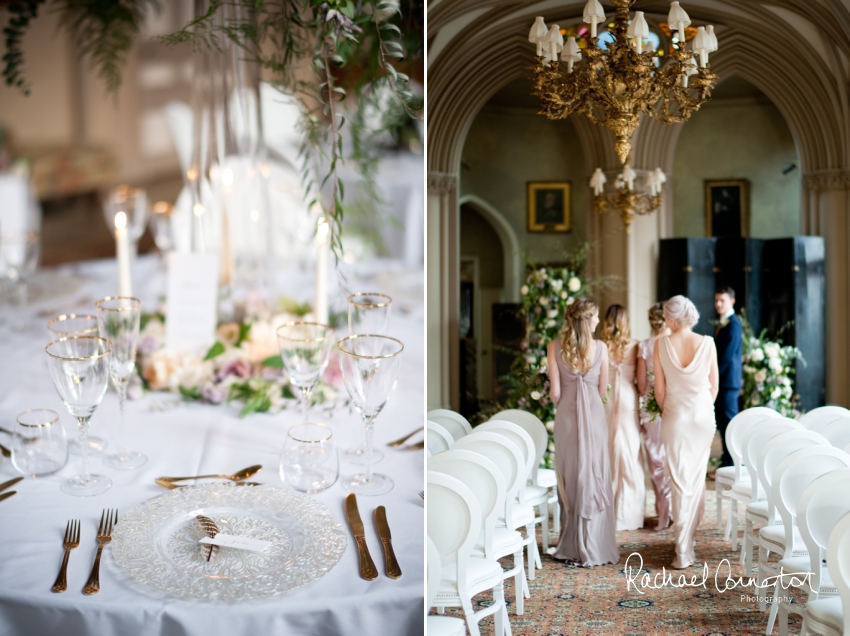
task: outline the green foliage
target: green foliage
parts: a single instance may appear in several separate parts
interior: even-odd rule
[[[32,19],[37,18],[39,5],[43,4],[46,0],[13,0],[8,4],[9,20],[4,30],[6,52],[3,57],[3,75],[7,85],[20,89],[25,95],[29,95],[30,91],[23,75],[24,58],[21,48],[22,39]]]
[[[284,368],[282,357],[278,354],[279,355],[272,356],[262,361],[262,366],[273,368],[282,369]]]
[[[251,328],[251,323],[239,323],[239,335],[237,341],[234,346],[241,347],[243,342],[249,339],[250,332]]]
[[[211,347],[206,354],[204,358],[205,361],[212,359],[224,353],[225,349],[224,345],[220,341],[216,341]]]
[[[200,390],[196,387],[190,388],[186,388],[180,385],[178,388],[181,395],[186,398],[192,400],[201,400],[202,398]]]

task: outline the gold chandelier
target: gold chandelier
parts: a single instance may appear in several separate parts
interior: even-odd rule
[[[590,181],[590,186],[594,193],[593,208],[599,215],[619,211],[621,219],[625,227],[625,234],[630,234],[631,224],[635,216],[649,214],[661,208],[662,199],[661,194],[663,186],[667,179],[659,167],[647,174],[646,184],[649,189],[649,194],[636,191],[634,183],[637,176],[630,164],[626,163],[622,172],[617,177],[615,183],[616,190],[611,193],[604,193],[606,178],[600,167],[596,169]]]
[[[678,31],[678,41],[661,66],[653,46],[643,44],[650,32],[643,12],[637,11],[632,19],[628,10],[635,0],[610,0],[616,8],[614,33],[616,41],[608,43],[607,50],[598,47],[597,24],[604,23],[605,15],[598,0],[589,0],[584,10],[583,21],[592,25],[587,47],[581,50],[572,36],[565,42],[558,24],[548,29],[542,17],[537,17],[529,35],[529,41],[537,45],[538,64],[533,67],[533,93],[541,99],[542,113],[550,119],[562,119],[574,112],[584,114],[594,122],[610,129],[616,137],[616,151],[622,164],[626,164],[631,148],[631,137],[638,124],[641,111],[665,123],[679,123],[687,120],[709,97],[717,78],[710,70],[707,56],[718,48],[713,26],[698,28],[690,50],[685,50],[685,28],[690,25],[690,18],[677,2],[672,3],[668,19],[669,28]],[[566,64],[565,73],[559,61]]]

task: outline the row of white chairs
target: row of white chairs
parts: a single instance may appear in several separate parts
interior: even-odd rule
[[[447,442],[448,428],[429,421],[429,427],[439,445],[429,448],[428,470],[429,496],[428,532],[449,571],[444,570],[433,603],[440,613],[445,606],[462,606],[471,635],[478,633],[477,622],[486,615],[496,614],[496,634],[511,633],[504,601],[502,581],[514,577],[515,610],[518,615],[524,612],[524,598],[531,596],[527,581],[534,578],[534,565],[541,566],[534,528],[538,522],[548,522],[548,512],[541,517],[535,514],[535,507],[548,511],[549,490],[531,483],[546,446],[548,438],[544,425],[534,415],[520,411],[497,414],[510,419],[493,419],[476,427],[473,432]],[[443,476],[454,478],[473,494],[478,505],[480,522],[469,527],[463,525],[469,513],[458,518],[454,511],[464,492],[444,493],[451,485]],[[493,589],[494,605],[477,613],[472,610],[472,597],[487,589]],[[467,551],[460,550],[458,542],[447,541],[444,535],[461,536],[466,532],[475,536]],[[430,486],[438,474],[442,490],[435,501]],[[503,571],[497,559],[513,555],[513,567]],[[523,548],[527,549],[528,573],[524,569]],[[498,566],[499,577],[494,577],[493,563]],[[518,531],[524,527],[525,537]]]

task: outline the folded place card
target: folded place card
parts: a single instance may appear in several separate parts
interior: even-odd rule
[[[219,533],[214,537],[205,537],[200,540],[200,543],[240,549],[256,552],[262,552],[269,547],[272,543],[267,541],[232,535]]]
[[[219,258],[217,254],[178,253],[172,251],[168,256],[167,310],[166,331],[166,346],[170,349],[194,350],[207,348],[214,343],[217,317],[218,275]]]

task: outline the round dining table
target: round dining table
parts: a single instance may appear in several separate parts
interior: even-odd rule
[[[317,580],[276,595],[242,601],[205,601],[167,594],[137,581],[115,561],[110,543],[103,550],[99,593],[87,596],[82,592],[95,559],[98,524],[104,509],[117,509],[119,528],[123,512],[171,492],[155,484],[156,477],[229,473],[258,463],[264,467],[250,479],[272,488],[286,488],[278,469],[287,429],[303,420],[294,402],[277,414],[261,413],[240,417],[238,404],[211,405],[187,401],[171,393],[147,392],[126,404],[125,413],[129,446],[150,458],[140,469],[123,471],[106,467],[97,453],[90,458],[92,471],[109,476],[113,486],[104,494],[92,497],[75,497],[61,492],[61,481],[80,472],[80,457],[74,453],[59,473],[39,478],[27,477],[13,487],[17,494],[0,502],[0,635],[118,636],[305,635],[420,635],[424,633],[424,485],[424,450],[387,447],[387,443],[415,430],[425,421],[423,270],[398,261],[375,259],[350,270],[344,282],[330,275],[330,309],[345,311],[345,290],[389,293],[394,299],[388,334],[405,343],[398,384],[376,422],[374,444],[384,455],[374,470],[392,477],[394,488],[386,495],[357,497],[366,543],[380,575],[373,581],[361,579],[357,547],[345,516],[345,493],[339,481],[326,490],[309,496],[325,504],[347,537],[347,545],[338,563]],[[76,424],[63,405],[51,381],[44,347],[51,341],[46,325],[51,316],[69,312],[95,312],[94,301],[117,292],[117,268],[113,259],[73,263],[37,272],[32,284],[29,307],[3,306],[0,327],[0,427],[14,429],[17,414],[31,408],[55,409],[70,439],[76,435]],[[361,417],[353,408],[341,404],[330,410],[315,406],[305,419],[330,425],[339,450],[354,446],[361,438]],[[141,256],[134,267],[134,294],[142,300],[142,311],[155,311],[165,286],[163,266],[155,256]],[[115,449],[119,415],[118,395],[110,388],[91,420],[91,434],[105,438]],[[278,274],[279,293],[303,302],[312,302],[313,276],[309,268],[294,266]],[[389,579],[374,514],[377,506],[384,506],[402,576]],[[66,592],[51,592],[63,558],[63,537],[68,520],[80,520],[80,544],[69,556]],[[0,457],[0,483],[19,475],[8,458]],[[358,472],[360,468],[340,458],[340,475]],[[10,436],[0,432],[0,445],[11,446]]]

